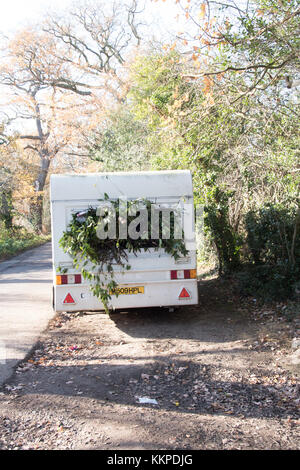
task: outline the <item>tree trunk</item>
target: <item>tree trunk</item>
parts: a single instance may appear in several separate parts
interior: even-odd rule
[[[13,224],[13,214],[12,195],[12,191],[10,190],[6,190],[1,193],[0,208],[0,216],[1,220],[3,220],[5,228],[9,230],[12,228]]]
[[[39,172],[37,178],[35,182],[35,186],[37,195],[35,200],[32,205],[31,210],[32,222],[37,232],[41,233],[43,228],[43,201],[44,195],[43,193],[45,185],[46,180],[48,175],[50,163],[51,159],[47,156],[41,158],[41,163]]]
[[[290,251],[291,255],[291,263],[293,269],[295,266],[296,261],[295,260],[295,249],[297,232],[298,232],[300,225],[300,208],[298,208],[295,218],[294,228],[292,240],[291,249]]]

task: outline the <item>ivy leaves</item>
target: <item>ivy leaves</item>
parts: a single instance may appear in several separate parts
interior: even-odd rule
[[[171,210],[168,228],[169,237],[166,237],[166,232],[162,217],[158,218],[159,226],[157,231],[153,230],[152,210],[152,203],[145,199],[141,199],[119,204],[119,201],[111,200],[106,193],[103,200],[98,202],[109,204],[110,210],[102,211],[100,217],[97,208],[90,207],[84,211],[74,213],[70,222],[59,243],[62,249],[72,257],[74,268],[81,271],[83,278],[89,282],[93,295],[100,299],[107,313],[109,312],[109,302],[111,298],[111,292],[118,286],[115,277],[114,265],[122,266],[123,271],[131,270],[131,266],[128,262],[128,252],[136,255],[143,250],[147,251],[151,248],[158,249],[163,249],[175,259],[187,254],[183,237],[175,239],[175,213]],[[121,228],[124,217],[129,227],[137,221],[142,210],[146,210],[147,218],[146,223],[142,230],[142,224],[136,224],[140,230],[138,237],[130,237],[130,230],[126,231],[128,237],[124,238],[124,226]],[[99,237],[99,223],[107,230],[103,233],[109,234],[109,224],[117,221],[113,237]],[[155,231],[157,237],[151,237]]]

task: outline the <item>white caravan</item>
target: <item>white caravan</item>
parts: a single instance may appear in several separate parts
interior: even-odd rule
[[[89,288],[89,284],[73,266],[71,257],[63,251],[59,245],[59,241],[75,213],[81,212],[91,207],[97,208],[101,199],[107,194],[113,200],[122,199],[133,200],[144,198],[159,206],[166,207],[181,203],[185,243],[189,254],[176,260],[162,249],[150,248],[148,252],[143,250],[137,254],[129,253],[128,260],[131,269],[127,271],[117,264],[114,268],[114,278],[118,285],[119,296],[113,295],[109,306],[113,309],[122,309],[159,306],[169,307],[198,304],[196,265],[196,257],[192,179],[190,171],[176,171],[131,172],[51,175],[51,213],[53,264],[53,306],[55,311],[94,311],[103,310],[103,305],[99,299],[93,295]],[[60,274],[65,270],[65,274]]]

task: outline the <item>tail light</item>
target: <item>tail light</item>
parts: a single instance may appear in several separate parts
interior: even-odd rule
[[[172,270],[170,273],[171,280],[182,279],[196,279],[197,277],[197,273],[196,269],[191,269],[189,270]]]
[[[57,285],[72,284],[81,284],[82,280],[81,279],[81,274],[69,274],[67,275],[56,275],[56,283]]]

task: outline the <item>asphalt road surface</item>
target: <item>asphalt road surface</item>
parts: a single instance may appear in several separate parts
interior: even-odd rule
[[[25,358],[32,348],[54,314],[51,304],[52,276],[51,251],[51,243],[47,243],[39,247],[30,250],[7,261],[0,263],[0,386],[8,379],[17,363]]]

